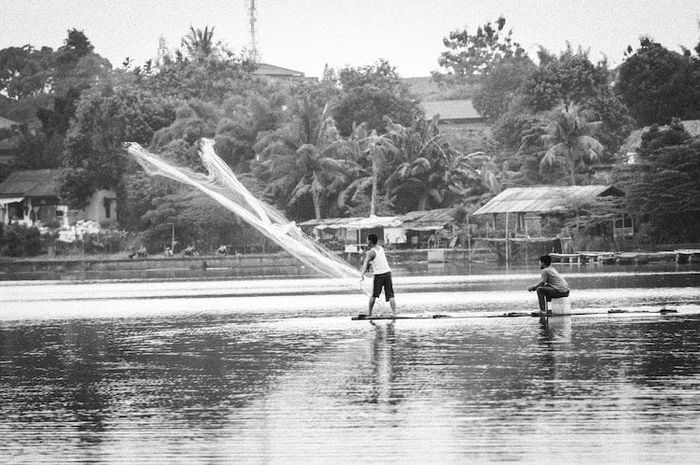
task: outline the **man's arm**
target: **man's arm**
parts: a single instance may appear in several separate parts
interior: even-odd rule
[[[541,280],[536,284],[528,288],[528,291],[534,291],[538,288],[546,284],[546,272],[543,270],[541,274]]]
[[[365,256],[362,266],[360,270],[361,274],[361,279],[364,279],[365,275],[365,274],[368,270],[369,264],[370,261],[374,259],[376,253],[373,249],[369,249],[371,250],[368,250]]]

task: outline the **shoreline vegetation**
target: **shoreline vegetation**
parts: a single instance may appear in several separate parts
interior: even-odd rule
[[[700,47],[682,46],[672,51],[646,35],[626,50],[619,66],[590,57],[585,44],[529,56],[501,16],[472,30],[446,30],[436,72],[407,81],[386,58],[361,66],[327,67],[319,78],[258,61],[244,50],[236,51],[213,39],[214,27],[189,28],[177,49],[158,44],[158,59],[139,64],[127,59],[119,67],[102,57],[83,31],[72,28],[60,48],[28,44],[0,49],[0,102],[0,215],[3,225],[0,253],[13,257],[35,255],[47,244],[73,237],[67,230],[42,238],[34,226],[50,229],[63,225],[73,227],[81,221],[94,222],[105,232],[92,231],[80,246],[87,252],[114,251],[125,245],[154,252],[176,242],[207,251],[225,244],[268,245],[248,222],[230,219],[230,209],[202,191],[180,183],[183,169],[204,175],[203,141],[212,141],[222,183],[234,204],[249,194],[268,203],[294,223],[451,210],[456,216],[451,224],[470,237],[503,236],[506,261],[524,247],[532,258],[534,248],[509,238],[514,234],[572,237],[577,250],[627,249],[616,242],[619,237],[631,239],[630,247],[699,241],[700,223],[698,196],[700,137]],[[581,192],[565,198],[567,204],[545,207],[546,196],[532,198],[515,209],[476,213],[504,191],[536,187],[580,189],[589,186],[613,186],[620,195],[588,197]],[[139,147],[162,162],[144,169],[128,148]],[[414,231],[428,233],[426,227],[447,225],[433,221]],[[164,170],[175,176],[167,179],[152,178]],[[325,237],[336,228],[319,228]]]

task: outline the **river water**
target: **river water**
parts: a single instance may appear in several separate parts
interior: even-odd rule
[[[396,277],[398,309],[404,315],[449,315],[453,318],[353,322],[350,317],[366,307],[366,298],[355,283],[309,279],[187,282],[0,283],[0,464],[79,463],[180,463],[184,464],[359,463],[700,463],[700,272],[683,269],[665,272],[564,272],[573,286],[572,307],[583,314],[542,320],[536,317],[499,318],[505,312],[535,310],[537,297],[522,290],[537,280],[536,271],[497,275]]]

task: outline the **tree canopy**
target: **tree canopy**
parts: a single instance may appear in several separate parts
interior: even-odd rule
[[[524,86],[524,92],[528,97],[530,107],[536,111],[543,111],[551,109],[558,105],[563,105],[566,110],[572,105],[580,105],[595,98],[610,82],[606,61],[600,62],[595,66],[589,59],[588,52],[579,47],[575,52],[569,44],[566,49],[558,56],[549,54],[544,48],[540,50],[540,65],[528,78]]]
[[[179,165],[202,171],[198,150],[200,137],[214,138],[216,152],[254,192],[279,207],[294,220],[348,215],[393,214],[419,209],[460,206],[469,212],[507,186],[594,182],[593,162],[620,164],[619,150],[634,124],[667,123],[674,116],[698,119],[698,52],[672,53],[649,39],[616,70],[611,70],[606,60],[592,63],[586,50],[569,46],[557,54],[540,48],[537,66],[505,27],[504,17],[471,31],[455,30],[444,41],[446,49],[437,60],[445,73],[434,75],[442,84],[461,87],[450,95],[468,96],[487,123],[478,140],[469,139],[472,129],[446,128],[436,120],[424,119],[418,98],[388,61],[381,59],[371,65],[325,70],[322,81],[280,82],[253,74],[256,64],[215,41],[214,27],[189,28],[176,51],[169,50],[163,40],[158,44],[158,58],[136,67],[128,58],[120,68],[112,68],[82,32],[72,28],[59,49],[26,45],[0,49],[0,114],[23,124],[0,135],[20,140],[12,168],[63,168],[64,178],[62,197],[74,207],[83,207],[96,188],[118,189],[120,226],[139,232],[154,246],[168,242],[168,224],[175,224],[180,241],[228,243],[250,237],[249,231],[224,211],[171,181],[147,178],[123,152],[122,142],[135,141]],[[631,167],[621,179],[630,186],[632,212],[643,216],[658,239],[697,237],[681,220],[697,213],[694,199],[697,188],[685,173],[695,173],[696,143],[674,126],[669,130],[656,128],[644,137],[642,164]]]
[[[627,166],[620,174],[621,184],[626,189],[630,211],[637,216],[648,226],[647,233],[654,242],[665,242],[696,241],[700,239],[700,140],[691,138],[680,121],[676,118],[665,130],[654,125],[642,136],[642,143],[638,152],[638,163]]]
[[[153,95],[131,86],[112,85],[108,83],[87,93],[81,100],[74,119],[66,138],[63,161],[66,177],[62,190],[62,196],[74,207],[84,207],[94,190],[116,188],[120,184],[128,163],[121,146],[126,140],[146,144],[150,141],[155,131],[168,124],[174,117],[174,110],[171,102],[159,96]]]
[[[376,64],[360,67],[346,67],[341,69],[338,75],[337,84],[342,92],[332,106],[332,113],[340,134],[346,137],[351,135],[354,127],[362,123],[366,124],[368,130],[375,130],[382,134],[386,131],[385,122],[385,116],[402,124],[410,124],[413,118],[421,113],[417,98],[411,94],[409,88],[400,78],[395,68],[385,60],[379,60]]]
[[[688,49],[682,54],[671,51],[649,38],[642,38],[639,48],[624,61],[620,67],[616,90],[630,110],[631,114],[639,125],[665,124],[675,117],[682,119],[700,119],[700,42],[694,56]]]
[[[469,33],[466,28],[462,30],[455,30],[442,40],[448,50],[444,51],[438,59],[438,64],[446,70],[448,76],[452,76],[464,81],[477,80],[491,72],[496,66],[505,61],[517,61],[526,58],[526,52],[512,37],[512,30],[505,31],[506,18],[500,16],[494,23],[488,22],[484,26],[479,26],[473,34]]]
[[[260,171],[262,179],[269,182],[267,192],[275,202],[284,208],[296,207],[304,201],[311,200],[315,219],[323,218],[323,211],[328,203],[328,198],[342,190],[349,181],[349,175],[357,166],[343,156],[343,152],[351,150],[341,138],[329,113],[328,106],[319,108],[307,98],[295,104],[290,110],[287,123],[261,140],[258,146],[261,154]]]

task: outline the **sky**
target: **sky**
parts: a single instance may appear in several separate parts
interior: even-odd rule
[[[540,45],[552,52],[563,51],[568,43],[588,49],[593,62],[606,57],[612,66],[621,64],[626,46],[638,47],[640,36],[647,35],[672,50],[681,51],[680,45],[693,50],[700,39],[700,1],[696,0],[386,0],[255,0],[258,51],[263,62],[304,72],[308,76],[320,77],[326,64],[333,68],[371,65],[381,58],[388,60],[403,77],[429,76],[431,71],[440,69],[436,60],[445,49],[442,39],[455,29],[474,32],[477,27],[504,15],[507,28],[513,30],[513,37],[533,58]],[[223,42],[229,49],[239,52],[250,44],[246,0],[0,0],[0,48],[23,45],[60,47],[72,28],[82,30],[95,47],[95,51],[117,67],[129,56],[137,66],[156,56],[159,38],[163,37],[170,49],[175,50],[190,28],[214,27],[214,40]]]

